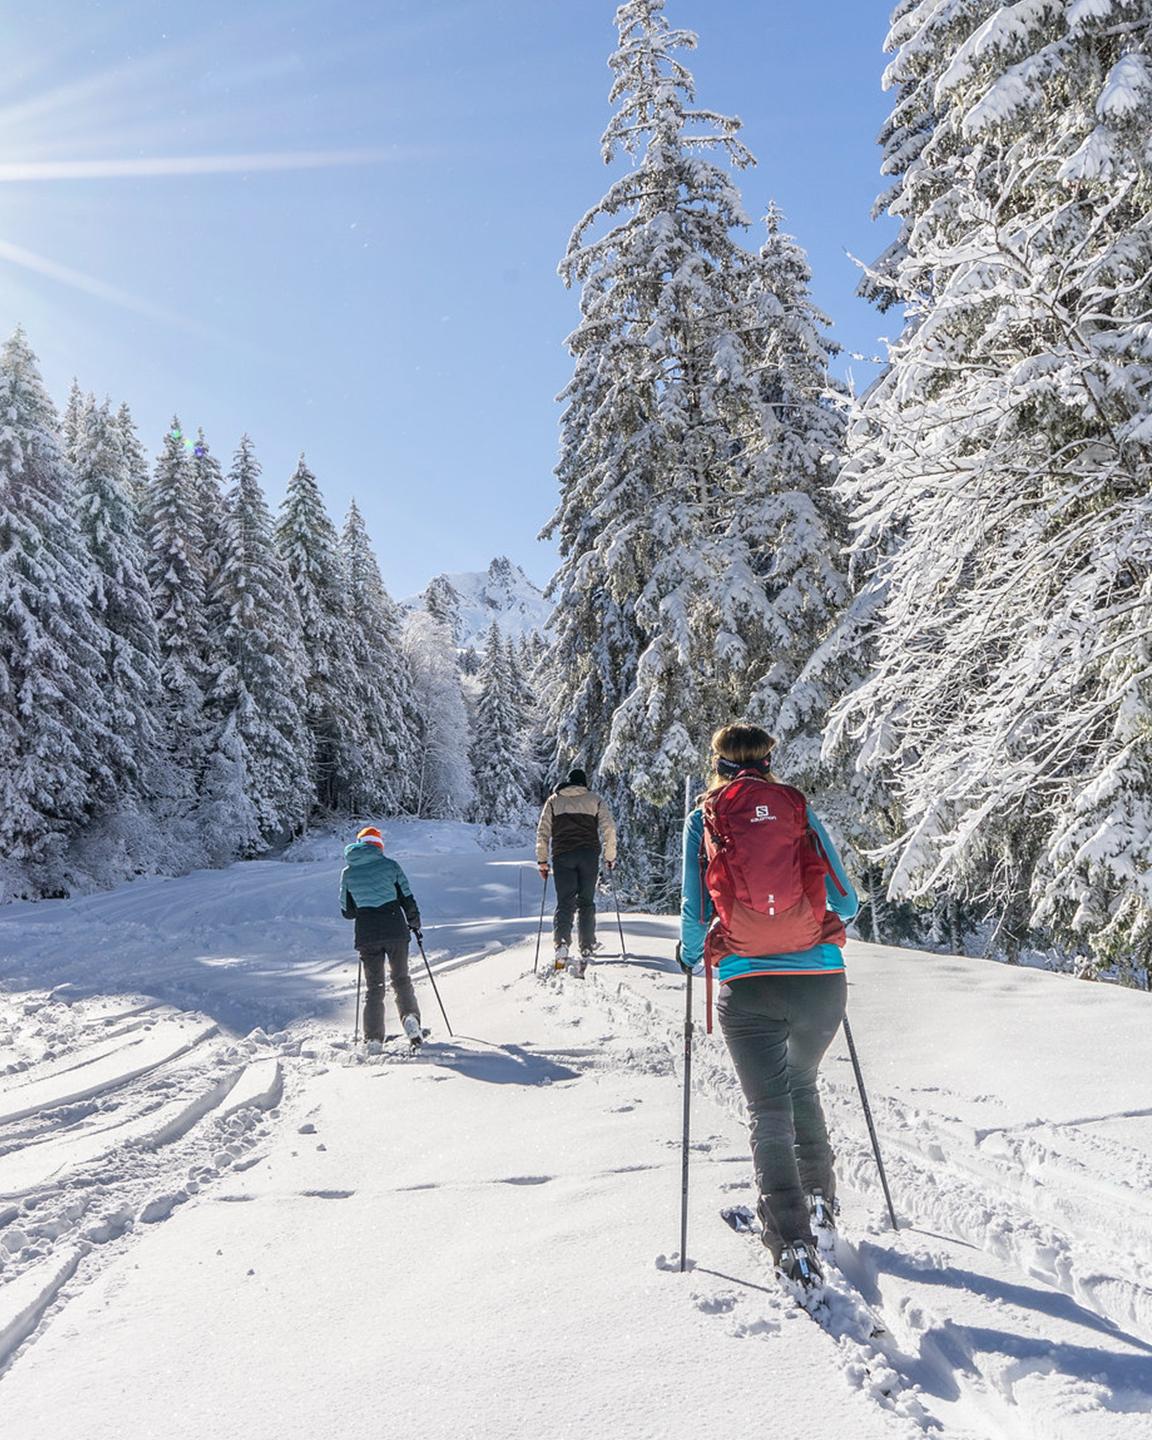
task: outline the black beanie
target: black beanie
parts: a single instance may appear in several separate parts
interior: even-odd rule
[[[574,786],[587,786],[587,775],[583,769],[577,768],[571,771],[568,777],[567,784]]]

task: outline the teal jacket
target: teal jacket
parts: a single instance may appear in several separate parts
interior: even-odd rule
[[[686,819],[684,834],[681,926],[681,954],[685,964],[699,964],[703,961],[705,940],[714,912],[711,899],[703,883],[700,859],[704,836],[703,809],[698,807]],[[716,971],[721,982],[756,974],[809,972],[824,973],[844,970],[843,952],[839,946],[823,943],[804,951],[766,956],[747,957],[732,955],[724,956]],[[829,877],[825,882],[828,907],[848,923],[860,909],[857,894],[823,825],[809,805],[807,812],[808,823],[816,834],[844,891],[840,892]]]
[[[420,914],[407,877],[400,865],[376,846],[363,842],[355,842],[344,849],[346,865],[342,872],[340,893],[341,911],[346,919],[356,919],[355,942],[357,946],[406,937],[409,930],[421,929]]]

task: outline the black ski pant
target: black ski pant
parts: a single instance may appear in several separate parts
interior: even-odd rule
[[[722,986],[717,1014],[749,1108],[752,1152],[765,1239],[777,1260],[784,1243],[812,1236],[806,1195],[819,1188],[831,1202],[835,1195],[834,1157],[817,1088],[818,1067],[845,1015],[846,977],[842,971],[794,975],[763,975],[737,979]]]
[[[419,1010],[409,970],[409,938],[405,935],[358,947],[364,970],[365,988],[365,1000],[363,1014],[363,1031],[365,1040],[383,1040],[385,1036],[384,999],[386,965],[389,971],[400,1017],[413,1013],[419,1020]]]
[[[574,914],[579,910],[578,932],[581,951],[589,952],[594,948],[596,935],[596,914],[595,899],[601,852],[595,845],[571,850],[554,855],[553,865],[557,902],[554,920],[554,939],[557,944],[571,944]]]

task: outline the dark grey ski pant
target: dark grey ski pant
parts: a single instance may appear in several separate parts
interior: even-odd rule
[[[383,1040],[385,1036],[384,1002],[385,986],[385,967],[388,967],[400,1017],[410,1013],[419,1017],[419,1010],[409,970],[409,942],[406,935],[359,948],[359,953],[364,968],[365,996],[363,1015],[363,1031],[365,1040]]]
[[[595,945],[596,931],[596,914],[595,899],[601,852],[597,846],[588,846],[554,855],[553,865],[557,902],[554,920],[554,939],[557,944],[571,943],[574,915],[579,908],[579,943],[581,951],[591,951]]]
[[[717,1014],[748,1104],[754,1167],[761,1198],[759,1212],[765,1227],[765,1239],[777,1260],[783,1243],[812,1236],[806,1194],[820,1188],[830,1201],[835,1195],[834,1157],[817,1088],[818,1066],[843,1019],[846,1000],[846,977],[842,971],[796,975],[768,975],[743,978],[722,985]]]

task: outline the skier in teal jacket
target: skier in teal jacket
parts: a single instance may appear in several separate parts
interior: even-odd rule
[[[385,1037],[384,1008],[385,966],[389,970],[404,1032],[413,1044],[419,1044],[423,1034],[418,1005],[409,971],[409,930],[422,940],[420,913],[405,873],[395,860],[385,855],[382,833],[374,827],[366,827],[357,834],[356,841],[345,848],[346,865],[341,876],[341,910],[345,919],[355,919],[354,941],[364,968],[366,992],[363,1016],[364,1037],[368,1041],[382,1041]]]

